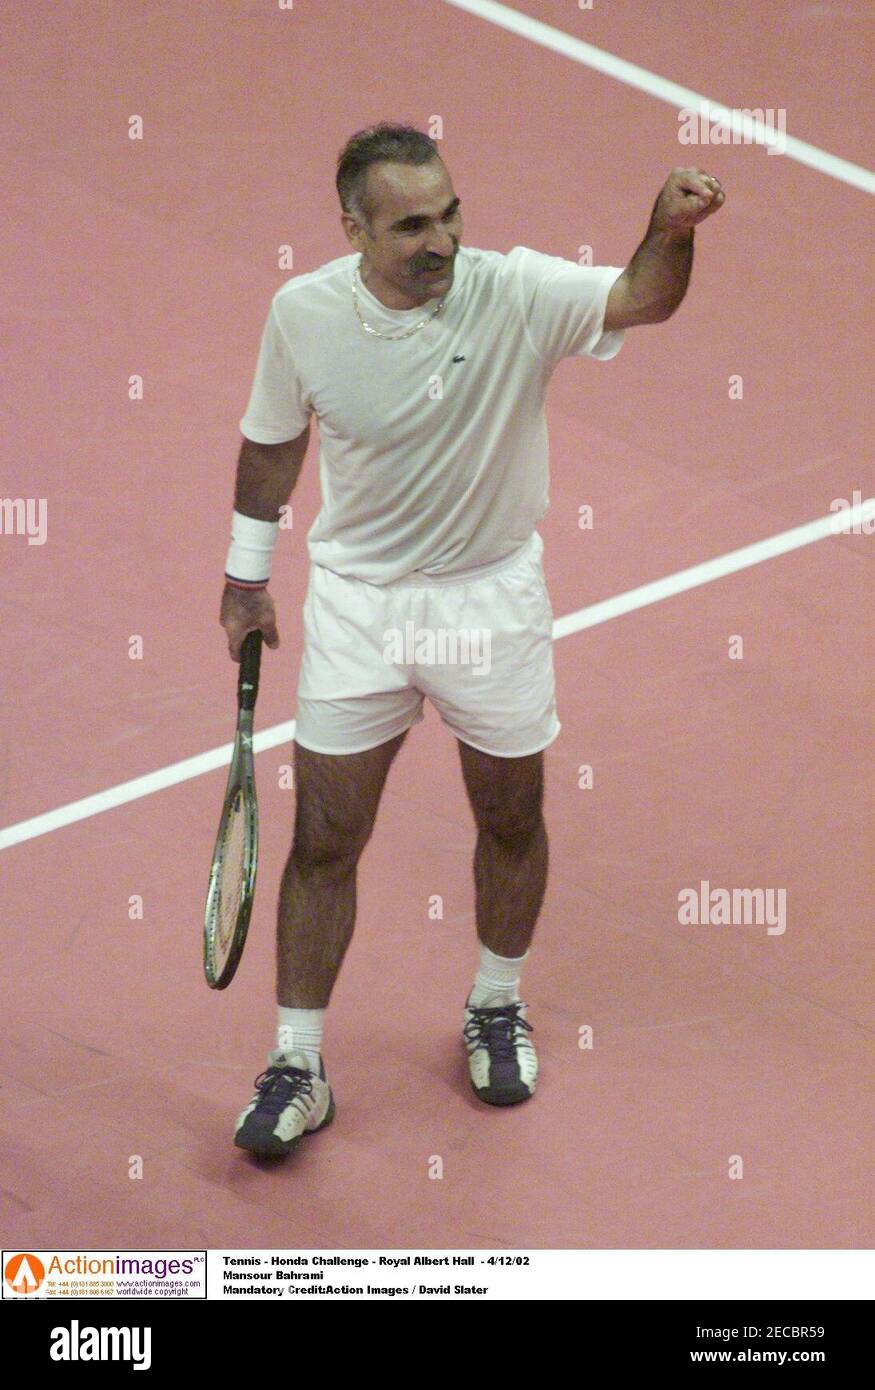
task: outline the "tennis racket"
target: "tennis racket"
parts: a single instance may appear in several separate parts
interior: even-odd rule
[[[254,708],[258,691],[262,637],[260,630],[248,633],[242,644],[238,684],[237,729],[219,829],[214,849],[204,921],[204,972],[210,988],[221,989],[230,985],[241,958],[248,930],[255,889],[258,847],[258,813],[254,773],[253,740]]]

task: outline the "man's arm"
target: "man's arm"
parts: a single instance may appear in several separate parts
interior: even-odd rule
[[[237,468],[234,504],[235,510],[246,516],[276,523],[281,507],[287,503],[297,482],[310,439],[310,424],[296,439],[273,445],[263,445],[244,438],[241,446]]]
[[[281,506],[286,504],[297,482],[309,442],[310,424],[296,439],[273,445],[261,445],[244,437],[238,460],[234,507],[243,516],[276,524]],[[226,632],[230,655],[234,661],[239,661],[242,642],[249,631],[260,630],[268,647],[278,648],[279,640],[273,600],[266,587],[247,590],[226,582],[220,604],[220,622]]]
[[[604,322],[604,332],[666,320],[680,304],[686,292],[692,266],[694,227],[721,207],[726,197],[718,180],[698,168],[675,168],[656,200],[646,235],[622,275],[617,278],[608,296]]]

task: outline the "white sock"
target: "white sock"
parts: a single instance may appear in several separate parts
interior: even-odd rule
[[[468,1002],[469,1007],[497,1007],[503,1004],[519,1001],[520,970],[530,951],[518,958],[506,958],[494,954],[484,943],[479,942],[480,964]]]
[[[318,1075],[320,1070],[320,1059],[325,1009],[298,1009],[278,1006],[277,1039],[277,1049],[288,1053],[294,1051],[304,1052],[307,1057],[310,1069]]]

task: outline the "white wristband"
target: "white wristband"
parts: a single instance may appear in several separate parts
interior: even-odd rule
[[[234,509],[232,516],[232,538],[228,553],[225,570],[227,580],[244,585],[265,585],[270,577],[273,551],[278,537],[279,522],[269,522],[245,516]]]

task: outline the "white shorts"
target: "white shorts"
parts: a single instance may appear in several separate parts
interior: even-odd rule
[[[553,614],[542,567],[543,541],[538,531],[510,558],[471,577],[470,572],[438,579],[418,573],[380,587],[312,564],[303,612],[304,646],[299,679],[295,739],[303,747],[320,753],[349,754],[372,749],[422,721],[424,697],[429,698],[454,736],[477,749],[501,757],[521,757],[540,751],[553,742],[561,729],[556,710],[552,641]]]

